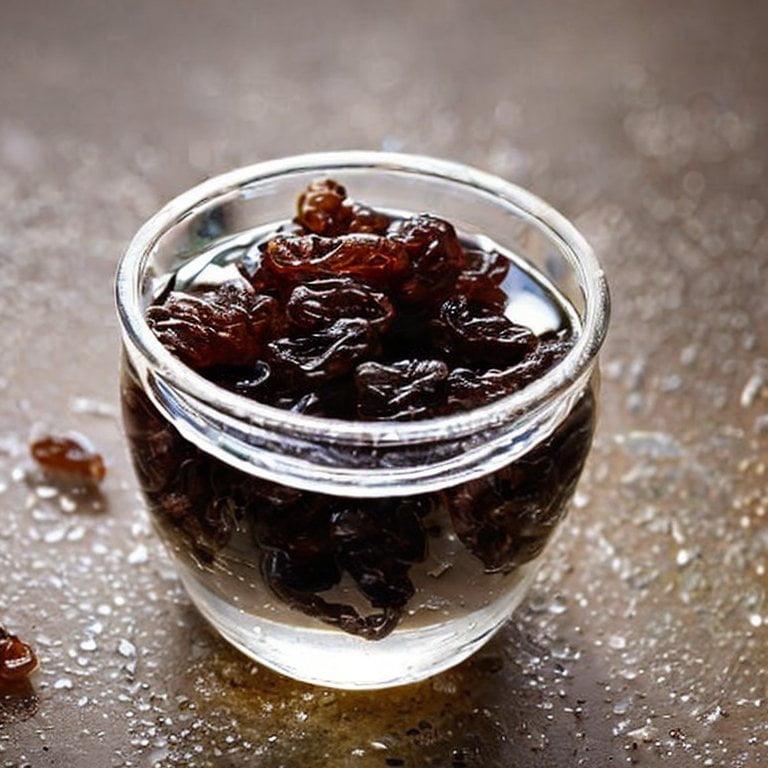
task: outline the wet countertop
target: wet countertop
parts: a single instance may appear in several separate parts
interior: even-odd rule
[[[768,257],[767,130],[768,6],[760,2],[500,2],[284,3],[9,1],[0,13],[0,621],[33,643],[42,660],[29,688],[0,700],[0,767],[159,766],[417,766],[462,767],[659,765],[752,767],[768,762]],[[192,608],[145,517],[122,441],[116,401],[118,338],[110,285],[117,260],[138,225],[166,199],[203,178],[238,165],[287,154],[330,148],[380,148],[432,154],[475,164],[530,188],[572,218],[596,247],[612,286],[615,314],[603,357],[602,410],[598,438],[571,512],[533,590],[511,623],[472,660],[425,683],[382,693],[343,693],[296,684],[255,665],[219,640]],[[30,431],[82,431],[100,447],[110,464],[101,494],[78,498],[38,478],[27,456]]]

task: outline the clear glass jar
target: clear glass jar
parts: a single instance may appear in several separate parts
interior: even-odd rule
[[[185,587],[199,610],[225,638],[256,660],[291,677],[326,686],[365,689],[415,682],[458,663],[486,642],[513,612],[534,576],[545,546],[563,515],[590,447],[595,411],[596,358],[607,328],[609,298],[603,272],[586,242],[567,220],[529,193],[498,178],[461,165],[418,156],[363,152],[341,152],[293,157],[242,168],[207,181],[171,201],[139,230],[121,261],[117,276],[117,302],[124,345],[122,388],[125,427],[136,470],[154,522],[174,559]],[[298,193],[311,180],[324,175],[336,179],[373,207],[402,211],[426,211],[451,221],[462,234],[487,237],[511,252],[570,307],[578,333],[577,342],[561,362],[521,391],[465,413],[405,423],[339,421],[280,410],[223,390],[185,366],[162,346],[143,319],[147,306],[205,247],[246,248],[242,233],[288,218]],[[312,547],[322,539],[332,515],[347,516],[379,546],[394,553],[379,573],[356,573],[351,565],[336,584],[322,572],[329,560],[313,560]],[[375,582],[364,596],[359,586],[365,578],[408,595],[399,608],[376,607]],[[307,546],[299,588],[283,556]]]

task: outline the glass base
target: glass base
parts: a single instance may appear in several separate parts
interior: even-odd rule
[[[520,577],[511,590],[479,611],[420,627],[398,629],[381,641],[368,641],[341,631],[322,627],[311,629],[270,621],[243,611],[226,602],[202,585],[189,567],[178,564],[182,581],[193,602],[202,614],[225,639],[255,661],[291,678],[325,687],[360,690],[385,688],[418,682],[458,664],[484,645],[506,621],[525,595],[537,570],[537,562],[522,567]]]

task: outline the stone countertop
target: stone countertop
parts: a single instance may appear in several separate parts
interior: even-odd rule
[[[0,12],[0,620],[37,648],[42,664],[24,695],[0,699],[0,767],[277,766],[598,767],[622,764],[751,767],[768,760],[768,483],[768,220],[766,216],[768,5],[762,2],[479,2],[294,3],[9,1]],[[568,519],[533,590],[511,623],[472,660],[423,684],[381,693],[328,692],[285,680],[253,664],[216,638],[192,608],[145,517],[122,441],[116,399],[118,340],[111,284],[116,261],[139,224],[165,200],[206,176],[261,159],[331,148],[380,148],[444,156],[494,171],[538,193],[576,222],[602,258],[613,290],[613,324],[603,357],[602,416],[597,441]],[[86,433],[110,462],[102,495],[77,499],[37,480],[28,463],[27,437],[38,426]]]

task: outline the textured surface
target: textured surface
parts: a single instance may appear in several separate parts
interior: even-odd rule
[[[38,648],[42,663],[28,695],[0,701],[0,766],[456,766],[754,766],[768,760],[768,519],[768,307],[767,132],[768,5],[759,2],[641,3],[438,2],[344,3],[68,2],[3,2],[0,17],[0,619]],[[349,694],[311,689],[260,670],[216,639],[190,607],[141,510],[116,419],[117,332],[110,290],[116,260],[140,222],[168,197],[210,174],[260,159],[317,148],[397,148],[467,161],[529,186],[577,222],[603,258],[613,288],[614,322],[603,360],[602,424],[574,509],[533,592],[512,623],[473,660],[427,683],[382,694]],[[27,472],[27,436],[37,424],[87,433],[110,461],[102,496],[75,500]]]

